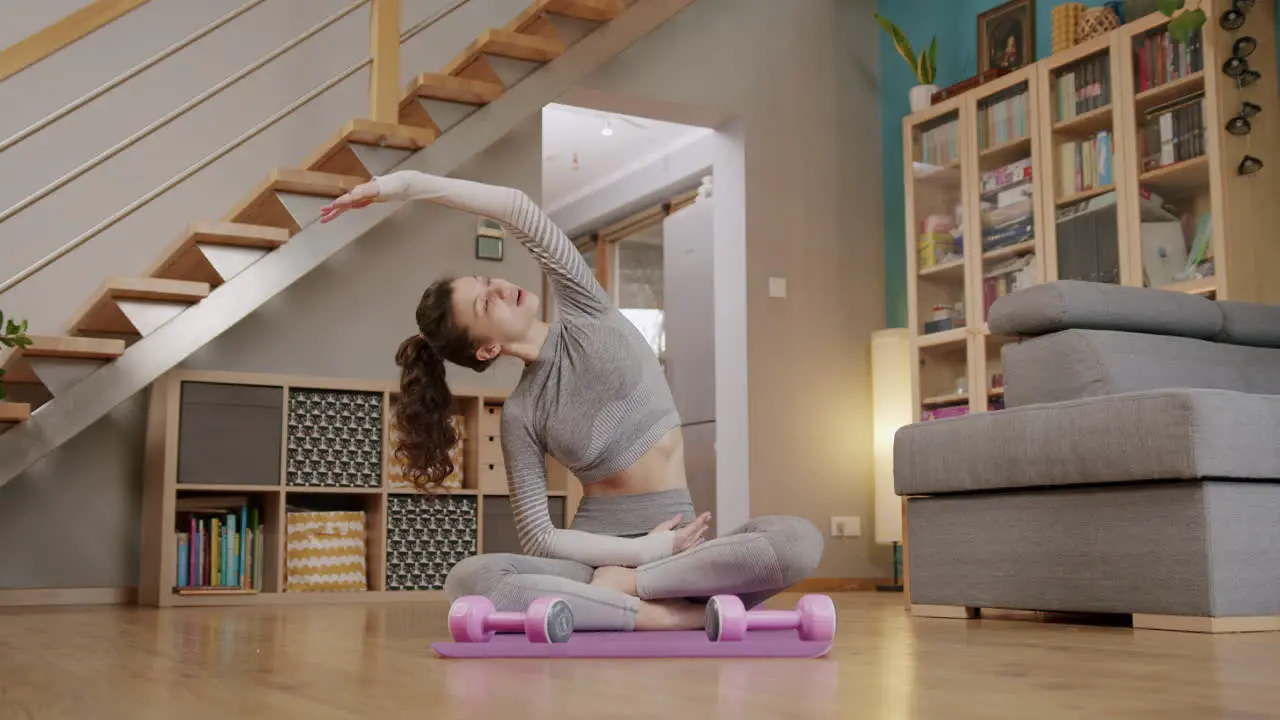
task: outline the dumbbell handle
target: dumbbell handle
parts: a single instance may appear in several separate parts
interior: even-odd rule
[[[799,627],[799,616],[796,611],[778,610],[758,610],[746,612],[747,628],[761,630],[778,630],[793,629]]]
[[[514,612],[495,612],[485,617],[484,628],[495,631],[516,632],[524,632],[526,613]]]

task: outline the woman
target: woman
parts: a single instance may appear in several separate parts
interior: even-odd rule
[[[570,603],[579,630],[697,629],[703,627],[705,598],[718,594],[737,594],[749,608],[806,577],[819,562],[824,540],[812,523],[796,517],[760,517],[722,537],[703,542],[711,515],[695,516],[685,477],[680,420],[660,366],[642,335],[613,305],[574,246],[523,191],[402,170],[358,186],[322,209],[322,222],[378,201],[426,200],[496,220],[531,252],[554,287],[557,313],[550,324],[539,319],[539,296],[503,280],[479,276],[440,279],[426,289],[415,312],[419,332],[401,343],[396,359],[403,372],[396,419],[406,438],[400,449],[415,485],[424,490],[437,486],[453,469],[447,450],[457,441],[449,422],[451,394],[445,380],[444,360],[482,372],[500,355],[514,356],[526,363],[520,381],[505,403],[500,430],[515,525],[524,554],[489,554],[470,557],[453,568],[446,581],[447,596],[486,595],[499,610],[522,611],[538,596],[558,595]],[[570,530],[552,525],[546,494],[546,454],[555,457],[582,482],[584,495]]]

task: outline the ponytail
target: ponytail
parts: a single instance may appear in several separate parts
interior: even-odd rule
[[[434,351],[422,335],[416,334],[401,342],[396,354],[396,363],[401,368],[400,393],[394,416],[402,436],[394,454],[405,465],[408,479],[415,487],[424,492],[439,488],[442,481],[455,470],[450,451],[458,441],[457,431],[451,421],[452,394],[447,383],[443,358]]]

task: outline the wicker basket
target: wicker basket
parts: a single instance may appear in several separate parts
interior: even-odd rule
[[[1103,7],[1088,8],[1081,16],[1077,25],[1076,38],[1077,44],[1082,43],[1111,31],[1119,27],[1120,23],[1118,15],[1111,8]]]
[[[1085,8],[1084,3],[1065,3],[1052,9],[1051,13],[1052,23],[1052,52],[1056,53],[1069,48],[1075,45],[1077,28]]]

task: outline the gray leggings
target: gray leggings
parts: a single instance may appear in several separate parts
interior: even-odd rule
[[[576,629],[632,631],[641,601],[674,598],[705,599],[718,594],[737,594],[749,609],[809,576],[820,560],[825,539],[809,520],[788,516],[764,516],[752,520],[730,532],[677,555],[636,568],[638,598],[617,591],[589,585],[595,569],[579,562],[512,554],[486,554],[469,557],[451,569],[444,588],[451,601],[462,595],[484,595],[501,611],[524,610],[537,596],[554,595],[564,598],[573,610]],[[645,521],[651,527],[674,514]]]

